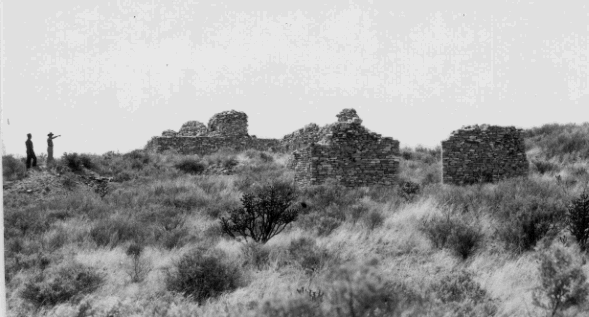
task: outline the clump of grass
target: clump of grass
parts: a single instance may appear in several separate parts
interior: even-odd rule
[[[324,268],[327,263],[331,258],[329,252],[325,249],[318,247],[314,239],[306,237],[302,237],[291,241],[288,247],[288,251],[291,257],[300,267],[304,269],[307,274],[313,274]]]
[[[104,277],[93,268],[75,262],[73,263],[66,263],[55,268],[43,271],[35,275],[26,282],[21,293],[21,297],[37,306],[52,306],[72,300],[80,299],[83,295],[91,293],[99,287],[104,282]]]
[[[108,219],[100,220],[94,225],[90,231],[90,236],[95,243],[100,247],[105,246],[115,247],[120,243],[127,241],[141,241],[145,236],[145,228],[140,225],[139,223],[120,218],[118,219]]]
[[[218,296],[225,292],[229,292],[236,289],[240,286],[242,273],[240,272],[239,268],[229,263],[223,262],[219,256],[205,254],[203,250],[198,249],[184,255],[181,259],[174,264],[172,269],[168,274],[166,278],[167,289],[174,292],[177,292],[200,303],[209,298],[213,298]]]
[[[425,220],[421,224],[420,229],[430,240],[435,247],[440,249],[444,248],[448,248],[456,255],[464,259],[466,259],[474,254],[480,247],[483,239],[483,235],[479,227],[469,224],[464,220],[456,216],[452,216],[449,214],[445,216],[435,216]]]
[[[192,158],[185,158],[180,161],[174,165],[175,168],[183,172],[190,174],[200,174],[205,171],[206,167],[200,160]]]
[[[558,165],[544,160],[532,160],[532,164],[538,172],[539,173],[543,175],[544,174],[558,170]]]

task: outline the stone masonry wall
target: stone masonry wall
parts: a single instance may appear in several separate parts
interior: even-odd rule
[[[334,178],[341,184],[348,187],[354,187],[376,185],[382,185],[389,186],[394,184],[397,180],[399,164],[399,142],[369,131],[360,124],[359,118],[346,119],[342,122],[338,122],[325,127],[324,134],[320,141],[309,145],[296,151],[288,165],[295,170],[295,182],[300,185],[314,185],[323,183],[327,178]],[[351,109],[345,109],[343,112]]]
[[[153,137],[148,143],[145,148],[149,151],[162,152],[168,150],[176,150],[182,154],[194,154],[205,155],[213,153],[224,147],[239,150],[254,149],[266,151],[271,150],[280,149],[280,141],[276,139],[260,139],[248,136],[247,125],[247,116],[245,113],[232,110],[222,112],[214,115],[209,121],[208,127],[197,121],[189,121],[182,125],[181,130],[177,133],[172,130],[167,130],[163,132],[161,137]]]
[[[208,124],[209,136],[248,136],[248,116],[243,112],[232,110],[230,111],[226,111],[216,114],[209,120]]]
[[[521,130],[514,127],[484,126],[469,126],[453,132],[449,139],[442,141],[442,183],[461,185],[482,182],[494,182],[507,178],[527,175],[529,163],[526,158],[524,140]]]
[[[271,150],[280,147],[280,141],[276,139],[239,138],[223,137],[202,137],[204,136],[192,137],[177,136],[175,137],[155,137],[150,140],[146,146],[146,150],[150,151],[161,152],[168,150],[175,150],[182,154],[192,154],[205,155],[213,153],[224,147],[240,150],[254,149],[264,151]]]

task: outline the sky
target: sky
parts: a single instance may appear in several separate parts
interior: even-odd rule
[[[589,8],[585,1],[567,1],[565,5],[555,1],[444,1],[191,1],[56,1],[2,1],[1,135],[5,154],[25,155],[26,133],[32,133],[36,154],[45,153],[48,132],[62,136],[55,140],[55,156],[70,152],[102,154],[110,150],[124,152],[144,147],[149,139],[168,129],[178,130],[183,123],[193,119],[206,124],[213,114],[232,109],[245,112],[249,118],[249,133],[260,138],[280,138],[312,122],[323,125],[337,121],[336,116],[343,108],[355,108],[369,130],[400,140],[401,146],[436,146],[463,125],[488,124],[528,128],[549,123],[581,123],[589,120],[588,95]]]

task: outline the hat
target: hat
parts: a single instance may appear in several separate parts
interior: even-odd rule
[[[48,135],[49,136],[53,136],[54,135],[51,131]]]

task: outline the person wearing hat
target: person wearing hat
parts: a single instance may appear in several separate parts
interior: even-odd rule
[[[34,154],[33,144],[31,140],[32,136],[29,132],[27,135],[28,139],[25,143],[27,151],[27,155],[26,166],[27,170],[31,167],[31,160],[32,162],[32,166],[36,168],[37,163],[37,159],[35,153]]]
[[[47,154],[48,152],[47,161],[49,163],[53,161],[53,139],[54,139],[60,136],[60,135],[53,137],[54,134],[51,131],[48,135],[48,140],[47,138],[48,145]]]

